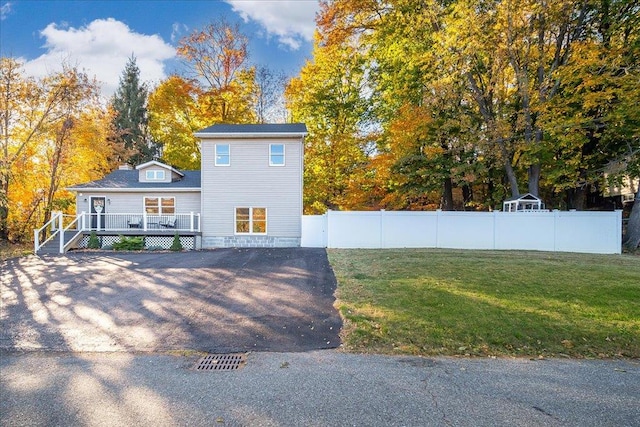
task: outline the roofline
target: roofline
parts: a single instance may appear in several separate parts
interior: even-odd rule
[[[181,172],[171,166],[156,160],[152,160],[136,166],[134,170],[139,170],[144,168],[150,165],[155,165],[171,171],[174,172],[182,177],[184,177],[184,173]]]
[[[92,192],[122,193],[129,192],[197,192],[201,192],[201,187],[191,187],[169,188],[156,188],[150,187],[146,188],[132,187],[109,188],[91,187],[67,187],[66,190],[68,191],[81,192],[79,191]]]
[[[218,132],[197,132],[193,135],[199,138],[203,138],[222,139],[220,138],[231,139],[256,138],[282,138],[305,137],[309,132],[226,132],[222,133]]]

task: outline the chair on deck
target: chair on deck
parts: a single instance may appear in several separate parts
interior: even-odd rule
[[[132,217],[129,221],[128,219],[128,224],[129,228],[141,228],[142,226],[142,219],[139,217]]]
[[[176,228],[176,217],[169,217],[165,220],[163,220],[159,222],[159,225],[166,228]]]

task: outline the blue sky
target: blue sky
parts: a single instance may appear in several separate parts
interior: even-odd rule
[[[63,60],[77,65],[102,82],[104,96],[110,96],[115,89],[127,59],[132,53],[136,56],[142,79],[152,85],[173,72],[178,71],[179,64],[175,57],[175,47],[180,38],[222,16],[229,21],[240,23],[242,32],[250,38],[250,63],[264,65],[274,70],[282,70],[289,76],[297,75],[300,68],[311,55],[313,32],[315,27],[314,16],[318,9],[318,0],[242,0],[212,1],[190,0],[163,1],[147,0],[130,1],[124,0],[68,0],[64,1],[44,0],[0,0],[0,55],[20,58],[25,64],[26,73],[35,76],[42,76],[49,72],[58,70]]]

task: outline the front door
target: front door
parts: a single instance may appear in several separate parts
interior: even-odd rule
[[[91,197],[91,229],[103,229],[105,225],[104,223],[105,213],[105,208],[106,206],[104,197]]]

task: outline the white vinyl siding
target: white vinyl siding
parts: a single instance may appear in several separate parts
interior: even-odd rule
[[[212,168],[215,160],[215,141],[205,139],[202,143],[202,223],[203,239],[217,237],[233,237],[235,233],[235,207],[264,207],[268,213],[268,236],[288,238],[301,238],[302,192],[302,145],[301,138],[246,139],[228,140],[233,157],[233,161],[229,168]],[[268,159],[270,144],[283,144],[287,156],[286,165],[279,167],[270,167]]]
[[[285,144],[269,144],[269,166],[285,166]]]
[[[93,190],[89,192],[85,190],[77,198],[77,213],[90,211],[89,199],[91,196],[98,197],[105,197],[107,200],[107,213],[138,214],[142,215],[145,209],[144,202],[145,197],[153,197],[157,198],[164,197],[171,197],[175,199],[175,214],[201,213],[201,197],[199,191],[194,191],[171,193],[150,191],[146,193],[138,192],[124,192],[119,193],[109,192],[101,192],[98,190]],[[87,198],[87,202],[83,201]]]
[[[168,169],[163,168],[153,165],[142,169],[138,170],[138,176],[139,182],[163,183],[167,183],[171,182],[175,178],[179,178]]]
[[[230,166],[230,144],[215,144],[215,166]]]

